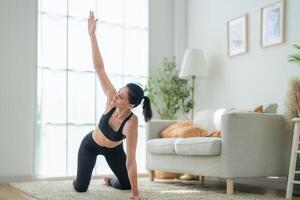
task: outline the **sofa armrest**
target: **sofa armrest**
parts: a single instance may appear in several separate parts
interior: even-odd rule
[[[277,176],[284,176],[288,174],[289,163],[292,139],[292,134],[288,131],[286,122],[283,115],[266,113],[242,112],[233,112],[229,113],[225,113],[222,118],[221,128],[222,134],[221,157],[221,173],[223,177],[254,177]]]
[[[146,141],[150,139],[159,138],[160,131],[167,127],[168,126],[172,124],[177,122],[179,120],[166,120],[158,119],[154,119],[152,120],[151,120],[145,125],[146,129]]]

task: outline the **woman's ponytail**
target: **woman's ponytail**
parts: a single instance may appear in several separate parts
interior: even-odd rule
[[[150,121],[152,117],[152,113],[150,99],[146,96],[144,96],[143,99],[144,99],[143,104],[143,114],[146,122],[149,122]]]
[[[134,83],[129,83],[126,85],[128,88],[128,97],[129,103],[134,105],[134,107],[136,107],[143,102],[143,112],[144,118],[146,122],[150,121],[152,117],[152,112],[150,103],[150,99],[146,96],[144,96],[144,92],[143,90],[138,84]]]

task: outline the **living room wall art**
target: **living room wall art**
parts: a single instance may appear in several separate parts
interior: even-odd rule
[[[228,56],[230,57],[242,54],[247,52],[248,50],[248,16],[249,15],[245,14],[241,16],[233,19],[232,19],[227,22],[227,42]]]
[[[267,47],[284,43],[284,39],[285,15],[285,0],[281,0],[265,6],[261,8],[261,28],[260,35],[261,47]]]

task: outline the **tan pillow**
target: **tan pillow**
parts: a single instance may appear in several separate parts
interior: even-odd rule
[[[188,126],[179,127],[171,131],[169,134],[170,137],[179,137],[184,138],[195,137],[199,137],[203,136],[203,133],[205,133],[205,130],[196,125],[186,125]]]
[[[205,130],[196,125],[193,125],[191,120],[182,120],[169,126],[163,130],[161,131],[160,136],[162,138],[181,137],[181,138],[196,137],[221,137],[221,132],[220,130],[208,131]]]
[[[261,113],[263,112],[263,105],[258,105],[260,106],[255,107],[252,112],[256,112]]]
[[[203,133],[203,136],[206,137],[221,137],[221,131],[219,130],[216,130],[212,131]]]
[[[188,126],[193,124],[191,120],[181,120],[177,122],[168,126],[167,128],[163,129],[160,133],[160,137],[162,138],[166,138],[170,137],[170,133],[176,129],[182,127]]]

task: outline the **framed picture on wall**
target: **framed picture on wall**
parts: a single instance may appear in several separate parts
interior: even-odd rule
[[[261,46],[263,47],[267,47],[284,43],[284,29],[285,23],[284,25],[285,17],[285,0],[280,0],[269,5],[268,5],[261,8],[261,29],[260,38]]]
[[[247,52],[248,50],[248,15],[246,14],[239,17],[232,19],[227,22],[227,43],[228,55],[229,57],[239,55]]]

